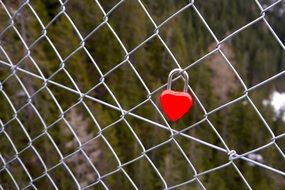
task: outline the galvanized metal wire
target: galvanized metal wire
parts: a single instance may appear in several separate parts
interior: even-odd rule
[[[0,50],[6,57],[8,61],[0,60],[0,65],[10,68],[11,72],[7,77],[0,82],[0,92],[8,102],[14,114],[10,120],[4,123],[0,120],[0,134],[4,135],[8,139],[12,146],[15,153],[14,158],[7,160],[1,154],[5,150],[0,150],[0,159],[1,164],[0,172],[7,172],[14,184],[15,189],[37,189],[35,182],[44,177],[48,178],[50,183],[55,189],[59,189],[53,178],[50,174],[51,171],[61,166],[70,174],[70,178],[74,181],[78,189],[90,189],[97,184],[101,184],[105,189],[109,189],[103,179],[117,172],[122,172],[127,178],[134,189],[139,189],[133,180],[126,171],[125,167],[130,164],[140,159],[146,159],[150,164],[157,175],[163,184],[165,189],[174,189],[194,182],[198,183],[201,189],[206,189],[199,177],[206,174],[220,170],[229,166],[233,166],[242,179],[248,190],[252,188],[246,178],[240,171],[238,167],[234,161],[239,159],[253,164],[256,166],[279,174],[285,177],[285,172],[265,164],[249,158],[248,155],[256,152],[271,146],[275,146],[284,160],[285,154],[276,142],[277,139],[282,138],[285,134],[276,136],[261,113],[248,94],[252,91],[260,87],[285,74],[285,70],[251,87],[247,86],[238,72],[221,48],[223,44],[244,30],[258,23],[264,23],[271,33],[273,39],[277,41],[283,50],[285,50],[285,46],[267,20],[266,15],[268,11],[282,3],[282,0],[277,1],[265,8],[256,0],[255,3],[260,10],[258,17],[232,32],[222,39],[218,39],[215,33],[208,24],[206,19],[196,6],[194,0],[190,1],[182,8],[171,15],[160,23],[156,23],[142,0],[136,0],[155,29],[151,35],[129,51],[117,34],[116,31],[109,22],[109,15],[126,1],[121,0],[108,11],[104,9],[99,0],[94,0],[94,2],[100,9],[103,15],[102,22],[87,35],[83,36],[65,9],[69,1],[58,0],[61,9],[48,24],[44,24],[40,17],[32,5],[30,0],[23,1],[17,9],[12,14],[4,1],[0,0],[0,5],[8,16],[7,25],[4,30],[0,31]],[[181,130],[173,129],[164,117],[152,96],[160,90],[166,88],[167,84],[162,85],[154,90],[150,90],[129,57],[136,52],[143,45],[154,39],[157,38],[173,60],[175,67],[186,71],[193,66],[198,64],[210,56],[215,53],[219,54],[224,60],[238,79],[243,88],[243,94],[235,99],[211,110],[207,110],[193,89],[188,84],[188,89],[203,111],[204,117],[198,122],[190,125]],[[240,154],[235,150],[230,149],[209,118],[213,114],[241,100],[247,100],[263,123],[265,128],[271,136],[271,141],[266,143],[262,146],[244,153]],[[187,66],[183,68],[161,35],[160,30],[170,21],[185,11],[193,11],[203,23],[209,33],[215,41],[215,47],[209,52]],[[194,173],[193,177],[182,183],[170,187],[167,182],[147,153],[159,148],[170,143],[174,143],[192,169]],[[144,101],[140,102],[132,108],[127,110],[122,107],[120,102],[106,83],[105,78],[111,75],[114,71],[127,64],[130,66],[132,71],[143,86],[147,94]],[[108,27],[119,44],[124,54],[124,59],[106,72],[102,72],[101,68],[95,61],[86,46],[85,42],[101,27]],[[184,151],[176,138],[182,136],[188,139],[208,147],[228,156],[228,162],[224,164],[210,169],[206,171],[198,172],[189,158]],[[122,162],[104,135],[103,131],[114,126],[120,121],[126,124],[132,135],[143,150],[139,156],[127,162]],[[82,92],[69,72],[66,68],[66,63],[70,57],[79,51],[84,51],[90,59],[100,75],[99,81],[87,92]],[[64,58],[58,50],[48,35],[49,27],[60,16],[64,16],[70,23],[81,42],[76,49]],[[103,175],[99,172],[86,153],[84,148],[88,143],[97,138],[102,138],[108,146],[117,162],[117,169]],[[86,142],[82,143],[78,135],[70,125],[65,114],[79,104],[84,106],[99,132],[96,136]],[[128,116],[141,120],[156,128],[160,128],[167,131],[171,134],[167,140],[150,148],[145,147],[131,125],[126,118]],[[31,54],[31,49],[42,39],[46,40],[52,48],[61,64],[57,70],[50,76],[46,78],[39,67],[37,62]],[[18,28],[15,25],[14,18],[21,12],[23,8],[28,8],[41,26],[41,35],[30,44],[28,45]],[[48,130],[62,120],[74,136],[80,148],[75,149],[69,155],[64,156]],[[67,164],[65,160],[80,152],[98,177],[95,181],[85,186],[82,186]],[[51,124],[46,124],[44,120],[39,112],[32,102],[33,98],[43,90],[46,90],[52,98],[61,115]],[[1,45],[1,36],[12,29],[17,35],[24,47],[25,51],[25,55],[17,62],[13,62],[12,60]],[[121,115],[119,119],[110,124],[103,129],[93,115],[85,101],[87,100],[92,101],[105,106],[112,110],[119,111]],[[48,137],[60,157],[57,164],[51,167],[47,167],[33,143],[42,136]],[[18,117],[19,112],[29,106],[32,108],[44,127],[44,130],[37,136],[32,138],[27,131],[25,126]],[[16,108],[3,86],[11,77],[15,77],[23,89],[25,94],[28,98],[25,104],[20,108]],[[197,126],[203,122],[208,123],[212,130],[223,144],[224,148],[187,134],[186,131]],[[34,153],[40,161],[44,170],[43,174],[35,178],[31,176],[20,156],[26,149],[32,149]],[[50,89],[48,83],[54,85],[80,97],[74,104],[64,111],[61,106]],[[28,139],[28,143],[20,151],[14,143],[15,135],[7,134],[6,127],[12,122],[17,122]],[[133,111],[146,103],[150,103],[164,121],[163,124],[157,122],[139,115]],[[10,171],[9,166],[14,160],[17,160],[29,178],[29,183],[24,187],[19,186],[18,182]],[[18,74],[19,73],[24,73],[30,77],[38,79],[42,81],[41,87],[32,94],[29,93]],[[90,95],[89,92],[97,88],[99,86],[104,86],[117,104],[113,105]],[[58,72],[64,72],[69,78],[75,88],[75,90],[63,84],[56,82],[53,78]],[[37,74],[19,66],[23,65],[26,58],[30,59],[37,70]]]

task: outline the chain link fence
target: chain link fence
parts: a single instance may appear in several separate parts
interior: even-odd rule
[[[281,160],[285,158],[284,149],[277,142],[285,133],[276,135],[260,109],[254,102],[249,94],[283,76],[284,70],[250,86],[243,79],[238,69],[239,65],[233,62],[230,53],[224,48],[228,42],[261,22],[272,40],[278,43],[284,53],[285,48],[284,44],[267,19],[267,15],[276,7],[283,7],[284,1],[278,0],[265,6],[257,0],[251,2],[257,7],[256,17],[233,29],[224,36],[218,36],[197,4],[204,2],[189,1],[161,20],[155,19],[143,0],[122,0],[104,7],[101,1],[94,0],[89,10],[96,9],[97,14],[90,13],[94,20],[94,26],[88,25],[89,31],[83,34],[82,29],[74,19],[68,7],[72,0],[51,1],[49,9],[55,11],[49,13],[52,19],[46,20],[33,1],[0,1],[0,9],[3,16],[0,20],[0,62],[1,70],[0,91],[3,108],[0,123],[0,136],[2,145],[0,151],[0,189],[40,189],[42,183],[51,189],[66,189],[59,182],[67,178],[73,189],[111,189],[115,186],[108,178],[118,175],[123,176],[126,187],[116,187],[120,189],[143,189],[138,177],[132,177],[133,172],[143,174],[148,169],[143,165],[134,166],[129,170],[129,166],[141,161],[147,165],[155,177],[154,181],[163,189],[189,188],[193,183],[195,188],[208,189],[204,176],[210,175],[226,168],[232,168],[241,185],[248,189],[254,189],[237,162],[242,161],[265,172],[269,171],[284,177],[284,171],[262,161],[262,157],[256,158],[256,153],[273,146]],[[161,91],[166,88],[166,80],[162,84],[150,86],[149,81],[145,81],[140,68],[132,59],[142,48],[155,40],[161,47],[161,51],[168,56],[172,63],[171,68],[180,68],[189,73],[190,81],[188,89],[195,102],[193,109],[200,109],[203,117],[196,121],[186,121],[181,128],[177,124],[168,122],[160,110],[157,97]],[[257,121],[261,120],[261,125],[252,127],[258,127],[270,136],[270,142],[264,141],[258,147],[244,152],[231,148],[228,144],[218,125],[210,119],[217,113],[239,103],[245,104],[255,111]],[[199,68],[202,63],[214,55],[218,55],[220,60],[241,86],[240,94],[233,99],[209,110],[193,86],[197,81],[191,80],[191,70],[195,67]],[[191,12],[204,28],[208,36],[214,41],[208,51],[189,63],[181,63],[179,57],[169,44],[169,39],[162,35],[162,30],[171,30],[167,25],[185,12]],[[152,29],[144,39],[130,47],[122,40],[117,30],[119,23],[114,23],[111,15],[127,3],[136,3],[139,11],[143,12]],[[157,166],[157,161],[166,158],[164,153],[157,153],[155,157],[151,152],[158,151],[163,147],[171,147],[166,154],[174,150],[180,155],[179,160],[183,160],[184,166],[178,170],[186,170],[185,176],[176,183],[170,183],[166,173]],[[197,169],[191,155],[198,154],[194,146],[184,148],[183,141],[192,142],[226,157],[227,161],[205,170]],[[89,39],[97,35],[102,30],[108,30],[109,34],[105,38],[115,39],[116,45],[110,40],[109,48],[101,50],[107,59],[115,60],[112,66],[104,64],[104,60],[97,61],[93,51],[101,51],[88,48]],[[145,97],[139,100],[133,99],[132,95],[125,94],[125,99],[131,99],[130,105],[124,105],[123,99],[117,97],[115,86],[133,76],[140,86],[138,93]],[[84,89],[78,84],[85,80],[84,76],[77,78],[74,74],[83,74],[78,65],[82,65],[81,56],[87,57],[93,69],[88,73],[93,83]],[[72,43],[67,37],[61,41],[53,40],[49,33],[56,32],[54,23],[62,19],[66,20],[65,25],[59,25],[67,32],[55,34],[64,37],[70,35],[71,30],[77,41]],[[118,127],[124,128],[125,134],[119,137],[133,139],[128,145],[116,144],[108,136],[109,131]],[[215,136],[216,141],[209,141],[188,132],[204,124],[208,126],[207,131]],[[144,131],[154,133],[153,138],[166,134],[161,142],[147,146],[141,136]],[[49,52],[57,59],[57,63],[40,62],[41,52]],[[155,118],[145,116],[136,111],[147,104],[156,114]],[[123,70],[120,81],[112,80],[112,76],[127,64],[128,69]],[[106,110],[112,112],[110,122],[103,122],[108,118],[95,109]],[[133,151],[128,147],[135,147],[137,154],[127,160],[121,156]],[[39,30],[34,35],[27,30],[28,25]],[[48,105],[53,105],[55,110],[52,117],[47,116],[50,112]],[[104,87],[108,98],[97,96]],[[216,86],[220,91],[227,79],[223,79]],[[85,14],[79,5],[85,2],[78,2],[78,16]],[[72,47],[58,48],[60,43],[70,43]],[[115,165],[107,171],[102,171],[102,166]],[[39,48],[37,45],[44,42],[48,48]],[[113,49],[121,55],[116,57],[109,49]],[[74,56],[80,57],[75,63],[70,63]],[[128,22],[122,18],[123,27],[128,27]],[[127,35],[134,36],[140,31],[135,30]],[[17,48],[9,49],[7,44],[14,44]],[[123,146],[124,152],[117,152],[119,146]],[[159,59],[155,64],[159,65],[164,61]],[[141,122],[150,127],[140,127]],[[206,154],[202,159],[211,160]],[[64,76],[65,80],[58,79],[58,76]],[[125,84],[125,88],[132,88],[129,84]],[[103,152],[108,152],[108,156],[102,156]],[[63,91],[59,97],[55,93]],[[20,136],[24,136],[25,140],[19,140]],[[52,72],[45,71],[48,66]],[[169,73],[164,73],[165,80]],[[100,39],[96,45],[101,46]],[[180,80],[177,76],[173,81]],[[34,50],[39,54],[34,56]],[[22,177],[16,177],[20,172]],[[52,56],[45,59],[52,60]],[[168,170],[175,173],[174,169]]]

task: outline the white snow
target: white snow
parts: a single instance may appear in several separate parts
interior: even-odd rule
[[[280,116],[280,114],[283,114],[283,119],[285,122],[285,113],[284,115],[285,109],[285,93],[282,93],[275,91],[271,94],[271,96],[269,100],[265,100],[263,101],[263,105],[268,106],[266,105],[271,105],[273,108],[276,115],[276,116]]]

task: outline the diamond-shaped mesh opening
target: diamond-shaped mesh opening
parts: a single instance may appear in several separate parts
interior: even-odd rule
[[[29,3],[34,10],[40,20],[45,26],[47,25],[59,15],[60,15],[60,11],[62,7],[61,6],[61,2],[57,0],[49,0],[48,2],[34,1],[29,2]]]
[[[85,187],[95,182],[98,177],[98,176],[95,171],[97,171],[93,168],[92,167],[92,161],[90,164],[89,162],[84,154],[81,151],[73,155],[66,160],[67,166],[69,166],[70,169],[78,181],[81,187]]]
[[[10,173],[6,170],[4,170],[0,172],[0,180],[1,184],[4,184],[0,186],[5,189],[10,189],[17,188],[17,187],[13,181],[13,180],[9,174]]]
[[[89,34],[99,25],[103,22],[103,19],[104,15],[100,9],[100,7],[94,1],[90,0],[78,2],[74,0],[71,0],[66,3],[65,8],[66,8],[66,12],[72,20],[76,26],[83,37],[87,36]],[[92,24],[89,23],[90,18],[92,20]]]
[[[56,20],[49,25],[48,32],[47,36],[49,37],[54,46],[54,51],[57,51],[60,56],[64,59],[65,58],[69,55],[75,50],[79,47],[80,41],[79,37],[77,36],[76,32],[66,16],[62,13]],[[63,31],[59,32],[59,31],[61,27],[65,28],[64,33]],[[64,43],[65,44],[64,48],[62,45],[60,45]]]
[[[76,137],[75,136],[74,132],[70,125],[69,125],[65,119],[61,119],[61,120],[48,129],[48,133],[49,133],[56,144],[57,144],[58,148],[64,157],[72,153],[79,147],[79,143]]]
[[[45,88],[40,91],[32,98],[33,104],[38,111],[44,121],[46,125],[47,126],[48,126],[54,122],[59,118],[61,113],[59,109],[58,110],[57,102],[54,101],[54,95],[51,95],[50,90],[46,88]],[[52,116],[46,113],[53,113],[53,116]],[[46,106],[41,106],[44,105]]]
[[[280,63],[280,58],[284,56],[281,48],[277,41],[273,37],[269,30],[262,21],[260,21],[242,31],[237,35],[232,38],[224,44],[229,44],[230,47],[233,47],[232,52],[235,56],[234,61],[237,64],[233,65],[241,77],[245,84],[249,87],[253,86],[273,76],[282,71],[284,67],[282,63]],[[244,45],[248,49],[252,49],[252,51],[247,51],[243,48],[239,48]],[[256,40],[248,37],[252,35],[256,36]],[[228,56],[225,51],[224,53],[227,57]]]
[[[53,99],[55,103],[56,101],[63,111],[65,111],[71,107],[73,107],[77,102],[78,104],[80,96],[76,90],[77,90],[68,76],[64,71],[61,71],[62,75],[60,75],[58,74],[56,78],[55,76],[55,80],[61,80],[66,81],[63,83],[67,83],[71,86],[67,86],[67,88],[61,88],[62,84],[58,83],[58,81],[56,85],[50,85],[49,88],[52,94],[53,94]],[[60,97],[65,96],[65,100],[64,100]],[[68,80],[69,78],[69,81],[66,80]]]
[[[116,153],[121,162],[124,163],[134,159],[140,156],[141,152],[143,152],[142,148],[139,143],[138,139],[136,138],[136,134],[132,133],[131,130],[126,123],[122,121],[108,128],[104,129],[103,134],[112,147]],[[134,151],[129,151],[132,150]]]
[[[57,84],[51,85],[50,84],[51,89],[56,88],[57,88],[54,93],[55,95],[59,93],[64,93],[61,91],[64,91],[69,94],[73,94],[72,92],[68,92],[68,90],[58,87],[58,84],[63,85],[70,89],[74,89],[73,90],[75,89],[74,83],[73,85],[72,80],[69,75],[66,71],[65,68],[58,68],[58,69],[54,74],[53,76],[48,79],[50,79]]]
[[[7,167],[9,168],[9,170],[14,178],[16,182],[19,187],[19,188],[23,188],[29,185],[30,181],[29,176],[29,174],[25,167],[25,166],[21,160],[17,158],[18,159],[14,159],[12,162],[11,161]]]
[[[149,161],[146,157],[144,157],[142,158],[129,164],[125,167],[128,174],[139,189],[161,189],[164,187],[161,179]],[[138,169],[136,168],[140,168],[139,172],[133,172],[137,170]]]
[[[143,121],[139,119],[134,117],[128,116],[126,119],[132,127],[134,131],[137,135],[144,147],[147,149],[166,141],[167,140],[169,139],[170,133],[169,131],[163,128],[156,127],[152,125],[151,126],[149,122],[143,122]],[[156,138],[158,136],[161,138]]]
[[[9,137],[15,148],[19,151],[25,149],[29,142],[28,135],[28,134],[23,126],[23,125],[16,120],[14,120],[5,125],[5,131]],[[13,135],[16,134],[17,134],[17,136]],[[5,148],[5,149],[9,147],[9,146]]]
[[[90,111],[90,114],[92,114],[94,119],[96,123],[96,127],[104,128],[119,120],[122,114],[119,109],[118,107],[116,110],[117,105],[113,98],[107,90],[105,86],[104,85],[100,85],[97,87],[89,93],[88,94],[90,97],[85,98],[84,101],[88,107]],[[98,113],[102,113],[103,114],[98,114]]]
[[[190,7],[178,14],[173,18],[167,22],[162,24],[160,27],[160,33],[162,38],[167,46],[173,54],[179,63],[183,68],[188,66],[190,62],[191,63],[195,61],[213,49],[213,45],[215,42],[213,37],[208,33],[207,29],[197,14],[193,9]],[[195,31],[191,30],[195,27]]]
[[[39,68],[38,66],[34,59],[30,57],[26,57],[21,63],[17,69],[17,75],[21,80],[23,83],[23,84],[29,93],[31,95],[42,86],[43,80],[42,82],[43,73],[41,70],[40,66]]]
[[[32,178],[36,178],[40,176],[45,172],[44,167],[41,161],[41,158],[39,158],[34,149],[30,147],[22,152],[21,153],[19,156],[19,157],[22,161]],[[36,164],[37,168],[33,168]]]
[[[22,85],[23,90],[18,93],[17,97],[23,101],[24,102],[28,103],[29,99],[28,96],[28,95],[31,97],[32,100],[34,96],[42,90],[43,82],[43,81],[40,77],[42,76],[38,75],[35,77],[28,71],[27,70],[23,71],[19,70],[19,72],[17,72],[17,76],[22,83],[21,87]],[[25,64],[27,64],[32,70],[33,66],[29,63],[31,62],[25,62]],[[37,73],[37,70],[36,72],[33,73]]]
[[[127,50],[129,51],[133,49],[139,45],[146,39],[153,34],[154,29],[155,29],[151,22],[144,11],[141,7],[138,1],[126,0],[115,9],[112,11],[109,17],[109,22],[110,24],[113,28],[116,33],[116,34],[122,42]],[[121,22],[120,24],[116,21],[119,20],[124,20],[128,22]],[[123,31],[126,30],[131,31],[131,33],[127,33]],[[137,24],[138,22],[142,23],[138,26]],[[121,14],[121,12],[125,12],[125,14]]]
[[[55,147],[53,146],[56,146],[52,143],[56,142],[50,138],[46,135],[42,135],[34,140],[33,142],[33,146],[36,150],[41,158],[45,164],[47,168],[51,168],[57,165],[60,161],[60,156]],[[53,154],[52,155],[52,156],[49,155]],[[51,138],[51,135],[50,136]]]
[[[128,63],[125,63],[125,65],[123,65],[119,68],[115,70],[106,77],[106,84],[112,92],[115,97],[120,104],[122,108],[123,108],[127,110],[135,106],[146,99],[147,96],[147,92],[143,85]],[[121,81],[120,84],[117,84],[112,81]],[[138,91],[136,91],[130,90],[134,88],[138,89]],[[129,88],[127,89],[124,88],[127,84]],[[128,100],[131,100],[131,104],[128,103]],[[120,92],[124,92],[123,94]]]
[[[281,18],[284,18],[285,12],[284,10],[285,6],[284,2],[280,1],[279,3],[272,5],[272,7],[267,10],[265,20],[266,18],[266,20],[272,28],[274,32],[281,41],[284,47],[285,41],[284,32],[284,28],[279,26],[283,24],[284,24],[284,19]]]
[[[33,16],[33,13],[30,8],[27,5],[22,8],[22,9],[18,11],[13,20],[15,22],[14,26],[16,27],[27,46],[31,46],[41,35],[42,28],[36,17]]]
[[[204,6],[202,2],[194,2],[197,8],[206,21],[209,26],[214,32],[215,34],[220,40],[247,24],[249,23],[258,17],[260,12],[259,13],[258,7],[254,1],[248,1],[244,0],[241,4],[238,0],[235,0],[230,2],[217,0],[219,1],[214,1]],[[245,7],[249,7],[252,9],[247,9],[248,12],[245,11]],[[212,9],[217,6],[221,9]],[[221,15],[226,15],[222,19]],[[221,20],[221,23],[216,21]],[[235,20],[235,23],[230,21]]]
[[[222,144],[216,135],[212,132],[210,128],[206,128],[206,126],[202,126],[198,128],[191,129],[189,133],[190,133],[189,136],[185,135],[180,135],[175,138],[180,145],[181,143],[181,147],[192,163],[197,172],[197,173],[206,171],[224,164],[228,162],[228,158],[226,154],[219,149],[224,148]],[[216,146],[213,147],[208,145],[214,144],[214,142]],[[205,136],[202,139],[201,136]],[[208,159],[202,159],[206,157]]]
[[[141,101],[143,102],[139,105],[141,106],[136,106],[130,109],[131,113],[131,114],[128,115],[131,116],[126,118],[129,118],[129,122],[130,121],[134,120],[133,124],[135,125],[137,123],[136,120],[137,119],[144,121],[144,119],[148,120],[145,122],[151,121],[155,122],[159,124],[165,124],[165,123],[162,119],[162,118],[159,113],[155,108],[153,103],[149,100],[145,99],[147,100]],[[157,98],[156,101],[152,101],[155,103],[157,103]],[[151,113],[151,115],[146,114],[148,113]]]
[[[216,146],[221,148],[225,148],[224,144],[223,143],[213,128],[208,122],[209,121],[200,121],[192,125],[186,126],[183,128],[178,128],[181,126],[177,126],[177,130],[174,137],[178,140],[181,147],[185,149],[185,153],[189,155],[193,154],[193,150],[195,146],[195,142],[199,144],[199,142],[194,140],[201,140],[204,142],[216,145]],[[200,143],[200,144],[201,146],[206,144]],[[187,147],[190,146],[188,150]],[[196,139],[191,139],[191,138],[195,138]]]
[[[28,97],[21,83],[22,82],[18,80],[16,76],[11,75],[5,82],[3,85],[3,89],[10,100],[12,102],[14,109],[18,110],[19,109],[25,105],[27,103]]]
[[[94,166],[98,171],[101,176],[106,175],[114,171],[118,168],[118,161],[115,157],[111,149],[110,150],[110,145],[108,145],[104,137],[100,136],[99,136],[83,146],[83,150],[84,150]],[[105,160],[107,162],[101,162],[101,160]]]
[[[25,56],[26,52],[26,48],[21,40],[19,36],[13,27],[11,27],[3,33],[1,35],[1,48],[3,52],[3,49],[13,64],[16,64]]]
[[[110,70],[118,64],[124,60],[124,52],[121,46],[110,29],[105,25],[101,25],[94,33],[86,39],[86,47],[96,63],[102,72],[105,73]],[[96,44],[95,46],[93,45]],[[113,55],[115,56],[110,56]]]
[[[213,115],[217,114],[217,118],[222,112],[226,112],[228,116],[222,123],[216,125],[217,131],[221,134],[224,139],[226,143],[230,148],[235,150],[239,153],[244,153],[251,150],[262,146],[270,142],[272,137],[270,132],[264,123],[258,115],[252,106],[249,102],[245,100],[246,101],[240,101],[227,107],[224,109],[217,112]],[[232,116],[236,114],[239,115],[238,119]],[[258,134],[254,133],[257,129]],[[212,116],[209,118],[212,119]],[[254,120],[251,118],[255,118]],[[229,127],[234,126],[236,127]]]
[[[100,77],[101,77],[100,74],[94,65],[94,62],[87,56],[86,52],[82,49],[81,49],[71,56],[65,63],[65,68],[68,73],[76,84],[82,93],[83,92],[87,92],[95,86],[98,85]],[[62,79],[60,83],[62,84],[63,83],[67,81],[63,79]],[[64,74],[58,73],[58,78],[62,76]],[[79,72],[82,74],[78,75],[78,73]]]
[[[55,184],[58,188],[68,188],[73,190],[78,189],[78,187],[76,181],[72,178],[72,174],[71,174],[69,169],[65,164],[61,164],[51,170],[49,173]]]
[[[27,106],[19,112],[18,112],[17,116],[20,121],[31,138],[33,138],[41,134],[44,129],[44,126],[41,120],[40,114],[39,116],[36,111],[32,105],[27,105]]]
[[[87,111],[86,106],[85,108],[82,104],[78,104],[78,105],[70,109],[66,112],[65,117],[67,121],[71,127],[74,131],[81,143],[85,144],[86,143],[93,139],[97,134],[99,130],[95,125],[94,121],[90,119],[90,116]]]
[[[49,77],[55,73],[60,67],[60,61],[49,40],[46,39],[48,38],[42,38],[34,44],[30,51],[31,56],[36,63],[39,68],[44,75],[44,76]],[[31,69],[30,67],[26,66],[25,69]],[[53,62],[48,61],[50,60],[53,60]],[[21,63],[24,64],[26,63]]]
[[[179,184],[192,178],[194,174],[193,169],[192,169],[190,164],[184,156],[181,151],[177,145],[177,144],[172,141],[159,147],[154,149],[147,153],[153,162],[161,173],[166,182],[169,186],[173,186]],[[182,177],[177,177],[179,176],[184,176]]]
[[[1,144],[0,146],[2,150],[6,150],[5,151],[1,151],[1,156],[4,158],[2,159],[6,159],[8,160],[12,159],[17,152],[16,151],[13,147],[13,142],[11,142],[7,136],[7,135],[2,132],[0,135],[1,137]],[[4,162],[3,164],[1,160],[1,167],[5,166],[4,165]]]
[[[139,48],[130,55],[130,60],[133,65],[134,66],[149,89],[151,91],[152,91],[161,86],[163,82],[167,81],[167,76],[166,76],[161,73],[168,73],[173,69],[175,68],[175,64],[173,59],[169,54],[166,49],[158,38],[158,37],[155,36],[150,40],[145,43]],[[154,54],[150,52],[152,52],[157,52]],[[158,69],[158,65],[160,65],[159,67]]]

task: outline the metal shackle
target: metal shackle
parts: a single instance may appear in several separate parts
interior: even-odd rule
[[[171,89],[172,79],[175,74],[181,74],[184,78],[185,79],[184,84],[184,92],[187,92],[188,86],[189,77],[186,71],[181,70],[183,69],[178,68],[177,69],[173,69],[169,74],[168,78],[167,89],[169,90]]]

